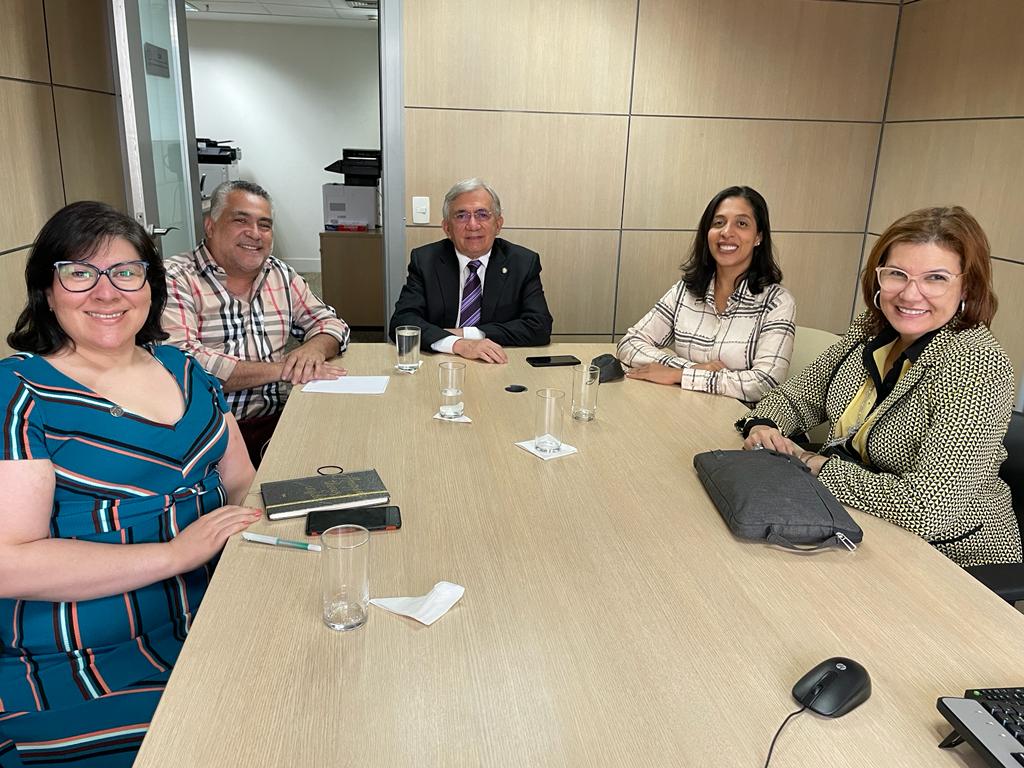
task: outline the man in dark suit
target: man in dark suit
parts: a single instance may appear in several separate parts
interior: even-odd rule
[[[541,268],[539,254],[496,237],[503,224],[500,201],[496,193],[482,180],[475,178],[456,183],[444,198],[442,228],[449,238],[412,250],[407,279],[390,322],[389,334],[393,340],[397,326],[412,325],[421,327],[421,345],[436,351],[496,363],[507,363],[504,346],[533,346],[549,344],[552,325],[540,278]]]

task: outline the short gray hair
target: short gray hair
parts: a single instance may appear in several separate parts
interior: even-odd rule
[[[266,200],[271,205],[271,215],[273,215],[273,202],[269,193],[262,187],[256,183],[244,180],[231,180],[219,184],[214,190],[211,196],[211,206],[209,214],[212,221],[217,221],[227,205],[227,198],[233,191],[240,191],[254,195]]]
[[[491,196],[493,211],[496,216],[500,217],[502,213],[500,198],[493,188],[483,180],[477,177],[473,177],[458,182],[451,187],[444,197],[442,212],[443,219],[447,220],[449,216],[451,203],[460,195],[481,189],[485,190]]]

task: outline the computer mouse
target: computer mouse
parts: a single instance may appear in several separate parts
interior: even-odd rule
[[[822,662],[810,670],[794,685],[792,694],[796,700],[814,712],[827,717],[839,717],[845,715],[868,699],[871,693],[871,683],[869,674],[863,666],[857,662],[843,657],[833,657]]]

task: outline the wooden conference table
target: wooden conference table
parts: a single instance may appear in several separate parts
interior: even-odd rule
[[[468,363],[465,409],[472,425],[436,421],[438,356],[428,356],[416,376],[393,376],[383,397],[293,393],[257,478],[257,482],[312,474],[323,464],[377,468],[403,513],[403,529],[371,535],[371,595],[423,595],[440,579],[466,586],[463,600],[430,628],[373,607],[366,627],[347,633],[331,632],[320,621],[318,557],[312,553],[231,540],[135,764],[139,768],[162,766],[762,766],[775,729],[794,705],[792,684],[814,664],[838,654],[863,662],[873,678],[873,695],[864,705],[837,721],[805,713],[785,727],[771,766],[950,766],[983,764],[966,745],[948,753],[935,746],[949,729],[934,707],[939,695],[959,695],[965,687],[1024,684],[1024,618],[914,535],[858,512],[866,538],[859,550],[800,555],[732,537],[691,468],[695,452],[739,443],[731,424],[743,410],[736,401],[633,380],[601,385],[596,422],[566,422],[565,439],[579,454],[544,462],[512,444],[532,436],[537,388],[569,388],[570,368],[531,369],[523,360],[532,350],[511,350],[508,366]],[[385,345],[354,345],[343,362],[352,374],[392,374],[393,349]],[[251,529],[301,539],[301,521],[262,522]],[[612,345],[562,345],[543,349],[589,359]],[[530,387],[520,395],[503,390],[511,382]]]

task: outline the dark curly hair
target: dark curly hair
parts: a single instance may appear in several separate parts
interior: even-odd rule
[[[743,198],[750,204],[761,240],[759,245],[754,246],[751,263],[746,273],[738,278],[737,282],[745,276],[750,292],[757,295],[770,285],[781,283],[783,275],[774,255],[767,204],[762,195],[752,188],[745,186],[731,186],[715,195],[704,210],[687,261],[682,265],[683,281],[689,291],[703,299],[716,272],[716,264],[708,244],[708,234],[717,209],[724,199],[735,197]]]
[[[136,344],[142,345],[164,340],[169,337],[161,328],[160,319],[167,299],[167,289],[162,259],[151,238],[142,226],[132,218],[104,203],[91,201],[81,201],[67,205],[52,216],[40,231],[27,261],[25,276],[28,300],[7,340],[8,345],[16,350],[48,355],[73,344],[49,307],[46,292],[54,283],[54,264],[58,261],[86,261],[112,238],[122,238],[132,245],[141,259],[147,263],[147,280],[150,284],[151,302],[148,315],[142,328],[136,334]]]

